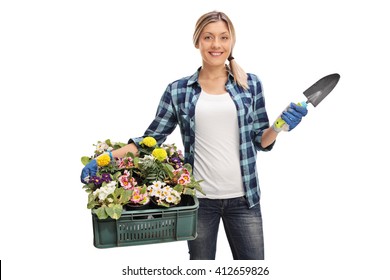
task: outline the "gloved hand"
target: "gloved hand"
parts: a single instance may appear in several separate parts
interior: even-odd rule
[[[273,129],[277,132],[279,132],[283,130],[290,131],[296,127],[301,121],[302,117],[306,116],[308,112],[307,107],[306,109],[307,105],[305,102],[301,102],[300,105],[298,105],[294,103],[290,103],[290,106],[286,108],[286,110],[281,114],[280,118],[277,119],[273,125]],[[281,119],[286,123],[281,125],[280,125],[280,119]]]
[[[88,164],[86,164],[82,170],[82,172],[80,178],[82,183],[87,184],[88,182],[87,178],[92,177],[90,176],[95,176],[98,169],[98,167],[96,159],[92,159]]]
[[[82,172],[80,178],[82,183],[87,184],[88,182],[87,178],[91,177],[96,175],[98,168],[98,166],[105,166],[109,164],[109,163],[113,158],[111,151],[102,154],[95,159],[91,160],[88,164],[86,164],[82,170]],[[109,158],[106,158],[108,154]]]

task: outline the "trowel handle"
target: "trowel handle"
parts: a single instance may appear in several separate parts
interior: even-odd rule
[[[288,130],[286,122],[280,117],[275,121],[275,124],[274,124],[276,128],[281,129],[282,127],[282,130]],[[297,105],[302,106],[306,108],[307,106],[307,102],[303,101],[304,102],[297,103]],[[287,111],[289,107],[288,105],[288,107],[283,111]]]
[[[284,120],[283,120],[280,116],[275,122],[274,126],[279,129],[280,129],[286,124]]]

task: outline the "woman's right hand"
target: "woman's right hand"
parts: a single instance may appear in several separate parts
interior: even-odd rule
[[[277,119],[272,126],[275,132],[279,133],[281,131],[290,131],[294,129],[301,121],[303,117],[307,115],[308,111],[306,102],[302,102],[297,104],[291,102],[290,104],[282,113]]]

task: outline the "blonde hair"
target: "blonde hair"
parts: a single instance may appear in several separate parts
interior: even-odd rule
[[[232,54],[233,50],[236,40],[236,36],[234,27],[231,21],[226,14],[216,11],[212,11],[201,16],[198,20],[196,24],[195,29],[193,36],[193,40],[194,46],[197,46],[199,41],[200,36],[205,26],[210,23],[220,21],[224,21],[227,25],[232,41],[231,53],[229,55],[229,67],[233,75],[235,82],[239,85],[245,89],[249,88],[247,80],[247,75],[245,71],[241,68],[235,60]]]

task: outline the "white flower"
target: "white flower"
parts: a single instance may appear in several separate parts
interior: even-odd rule
[[[156,191],[159,189],[153,189],[149,191],[149,195],[152,196],[159,197],[159,193]]]
[[[156,189],[155,192],[155,196],[163,199],[165,196],[163,194],[161,189]]]
[[[98,143],[96,147],[96,150],[100,153],[101,153],[107,150],[109,147],[105,142],[100,142],[102,143]]]
[[[93,193],[94,196],[96,197],[99,193],[100,192],[100,188],[98,189],[96,189]]]
[[[104,201],[107,197],[107,196],[111,194],[115,191],[117,182],[115,181],[111,181],[111,182],[104,186],[99,188],[100,189],[96,189],[93,193],[94,196],[99,198],[100,201]]]
[[[106,186],[106,187],[110,187],[110,188],[114,187],[114,190],[117,184],[117,182],[115,181],[110,181]]]
[[[169,186],[164,186],[166,187],[162,188],[162,194],[165,196],[167,196],[171,194],[172,188]]]
[[[155,158],[151,155],[146,155],[142,158],[140,158],[140,162],[155,161]]]
[[[165,183],[160,181],[155,181],[151,184],[153,184],[153,186],[157,188],[162,188],[160,187],[165,186]]]
[[[168,195],[165,199],[168,203],[174,203],[178,200],[177,199],[176,197],[172,195]]]
[[[106,198],[108,194],[105,193],[107,192],[99,192],[98,195],[98,197],[100,201],[104,201]]]

